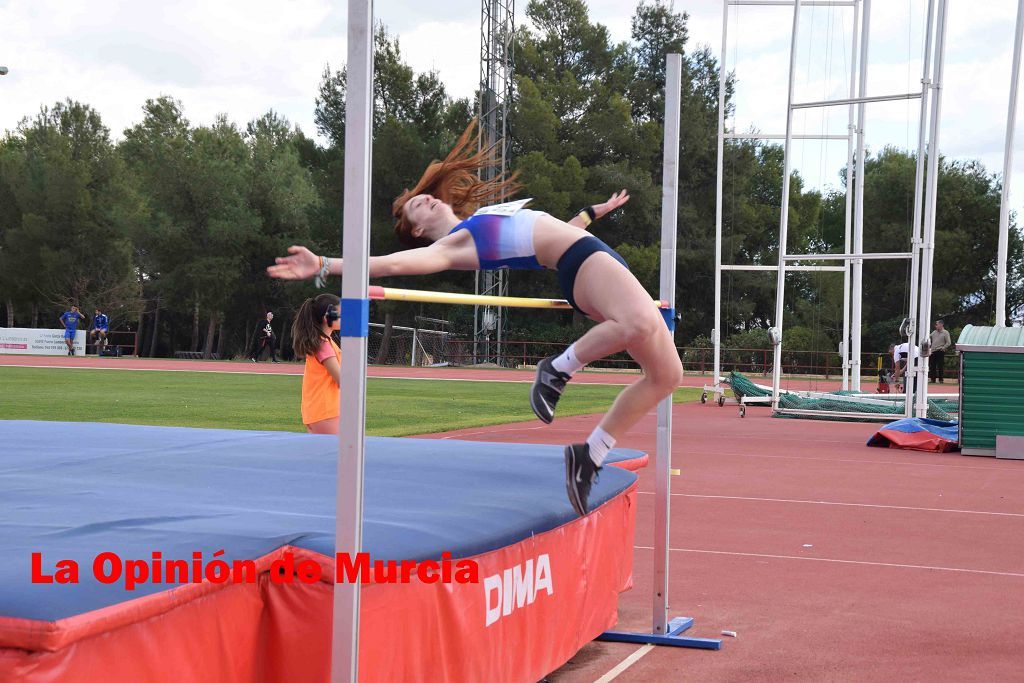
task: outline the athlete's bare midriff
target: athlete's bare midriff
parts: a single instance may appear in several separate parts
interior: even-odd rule
[[[538,262],[545,267],[553,270],[557,268],[557,263],[562,256],[573,244],[589,234],[586,230],[573,226],[543,213],[537,219],[534,225],[533,238],[534,248]]]

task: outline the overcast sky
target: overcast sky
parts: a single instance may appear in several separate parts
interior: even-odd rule
[[[0,129],[10,129],[41,106],[69,97],[95,106],[117,139],[125,128],[140,119],[143,101],[165,93],[180,99],[192,123],[207,123],[222,112],[241,125],[272,108],[313,135],[313,102],[324,65],[340,66],[345,58],[345,3],[341,0],[88,0],[0,0],[0,62],[12,70],[0,80]],[[1001,171],[1016,2],[1008,0],[951,0],[940,144],[945,155],[982,161],[992,173]],[[453,95],[470,96],[478,79],[480,0],[377,0],[375,14],[399,38],[408,61],[419,71],[436,69]],[[783,132],[792,9],[783,7],[763,8],[731,8],[727,62],[739,77],[735,129]],[[873,7],[869,95],[919,90],[925,0],[876,0]],[[847,8],[808,7],[801,14],[801,39],[797,54],[796,101],[844,96],[849,70],[852,12]],[[918,108],[913,101],[868,106],[867,140],[871,150],[889,144],[916,148]],[[796,142],[793,149],[794,165],[812,185],[836,185],[845,157],[845,143]],[[720,0],[677,0],[675,7],[690,13],[690,50],[707,43],[717,55],[721,50],[722,12]],[[634,3],[628,0],[591,0],[591,18],[606,25],[615,40],[628,39]],[[794,133],[846,133],[846,108],[801,112],[794,118]],[[1016,154],[1013,207],[1024,204],[1024,153]],[[525,21],[525,1],[518,1],[516,22]]]

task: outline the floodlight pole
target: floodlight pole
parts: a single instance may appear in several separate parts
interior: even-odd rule
[[[927,188],[924,211],[923,241],[921,247],[921,289],[919,317],[922,321],[931,319],[934,247],[935,241],[936,207],[939,164],[939,140],[941,108],[942,82],[944,72],[945,42],[947,19],[947,0],[938,0],[938,9],[935,44],[935,66],[932,90],[929,145],[928,151]],[[922,355],[918,367],[918,388],[915,413],[917,417],[925,417],[927,413],[928,387],[927,383],[928,357]]]
[[[1019,84],[1021,68],[1022,38],[1024,34],[1024,0],[1018,0],[1018,4],[1010,83],[1010,88],[1005,139],[999,225],[996,288],[996,307],[995,326],[1000,327],[1006,326],[1006,293],[1008,246],[1010,182],[1012,174],[1013,152]]]
[[[336,552],[346,554],[354,560],[362,545],[366,374],[368,320],[368,264],[373,105],[373,0],[348,0],[347,77],[343,227],[344,275],[341,292],[341,386],[339,427],[336,499]],[[334,585],[331,678],[333,683],[355,683],[358,678],[360,606],[360,576],[350,582],[336,576]]]
[[[851,320],[850,324],[851,342],[850,348],[851,364],[850,390],[857,392],[861,390],[862,313],[863,293],[863,258],[853,259],[851,265]],[[865,160],[865,105],[863,101],[857,105],[857,147],[855,163],[855,177],[852,233],[853,253],[863,254],[863,212]],[[868,68],[871,0],[863,0],[861,26],[858,89],[858,95],[862,98],[866,97],[866,85]]]
[[[853,215],[854,188],[853,184],[853,168],[855,160],[854,147],[854,134],[856,130],[855,115],[855,106],[851,104],[848,109],[846,183],[844,221],[844,253],[851,253],[851,238]],[[843,269],[843,314],[841,347],[842,361],[842,379],[841,388],[845,391],[849,389],[851,362],[850,336],[851,332],[850,302],[851,294],[851,284],[850,261],[845,261]],[[855,4],[852,30],[851,65],[857,64],[858,41],[858,29],[860,17],[860,4]],[[857,81],[851,70],[849,93],[852,100],[856,95]]]
[[[781,334],[783,322],[785,285],[786,281],[786,253],[788,238],[789,198],[791,175],[791,157],[790,152],[792,137],[794,87],[796,56],[801,0],[794,0],[788,78],[783,171],[781,197],[781,210],[778,249],[778,261],[775,316],[772,324]],[[773,340],[774,357],[773,361],[772,408],[777,410],[780,392],[782,365],[782,340]]]
[[[925,150],[930,90],[932,86],[930,76],[932,43],[934,20],[934,0],[929,0],[927,8],[925,45],[923,56],[917,156],[915,172],[913,221],[911,228],[911,249],[912,253],[909,308],[910,330],[908,336],[908,342],[911,346],[908,352],[907,371],[905,378],[905,390],[904,413],[905,417],[913,417],[914,382],[906,380],[916,376],[917,366],[924,362],[919,354],[916,359],[912,348],[916,342],[919,349],[928,330],[928,320],[921,317],[920,305],[921,259],[922,227],[921,223],[923,210],[926,155]]]
[[[719,70],[717,162],[716,163],[716,200],[714,292],[714,326],[712,330],[713,360],[713,370],[712,385],[716,390],[720,387],[721,367],[721,337],[722,333],[721,320],[722,294],[722,251],[724,176],[725,113],[726,101],[726,55],[729,3],[723,0],[722,41]]]

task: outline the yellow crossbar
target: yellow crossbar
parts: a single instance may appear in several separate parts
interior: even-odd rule
[[[392,300],[412,302],[512,307],[519,308],[552,309],[570,309],[571,307],[566,300],[517,297],[510,297],[416,290],[389,288],[377,286],[369,286],[369,298],[377,300]],[[665,307],[665,302],[657,300],[652,301],[660,307]]]

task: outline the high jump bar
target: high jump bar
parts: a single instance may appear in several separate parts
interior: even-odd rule
[[[550,299],[469,294],[390,288],[379,286],[370,286],[368,290],[370,300],[392,300],[412,302],[510,307],[515,308],[558,309],[572,309],[567,301],[559,299]],[[666,301],[652,299],[652,302],[660,308],[670,308]]]

